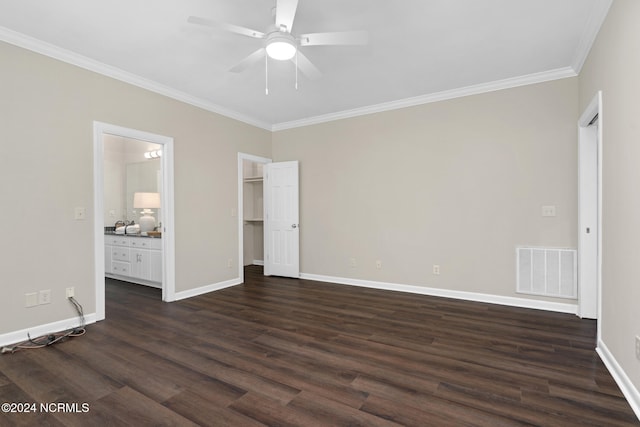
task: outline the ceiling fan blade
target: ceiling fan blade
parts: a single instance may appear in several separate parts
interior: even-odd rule
[[[369,36],[367,31],[347,31],[345,32],[336,32],[314,33],[304,34],[299,36],[301,46],[333,45],[364,45],[368,44]]]
[[[249,37],[261,39],[265,37],[265,34],[259,31],[235,25],[211,20],[204,18],[193,16],[189,16],[187,20],[190,23],[201,25],[234,33]]]
[[[276,7],[276,27],[280,29],[284,27],[288,33],[291,33],[292,28],[298,4],[298,0],[277,0]]]
[[[315,80],[321,78],[322,74],[318,68],[303,54],[298,50],[297,55],[297,64],[298,68],[305,76],[311,80]],[[290,60],[296,64],[296,59],[295,57]]]
[[[258,62],[264,58],[266,52],[264,48],[260,48],[245,58],[239,63],[230,69],[229,71],[236,73],[239,73]]]

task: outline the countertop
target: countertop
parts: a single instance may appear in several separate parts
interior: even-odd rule
[[[114,232],[105,231],[104,235],[115,236],[131,237],[146,238],[157,239],[161,238],[161,234],[160,236],[148,236],[140,234],[117,234]]]

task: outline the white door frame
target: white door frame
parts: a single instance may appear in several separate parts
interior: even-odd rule
[[[584,282],[596,284],[594,286],[583,286],[582,274],[584,274],[579,265],[579,287],[578,314],[582,317],[594,317],[588,314],[593,311],[593,301],[596,300],[596,318],[598,322],[598,340],[600,340],[601,326],[600,328],[601,310],[602,264],[602,164],[603,144],[602,131],[603,125],[602,102],[602,92],[599,91],[585,110],[578,121],[579,148],[588,144],[597,145],[597,165],[589,164],[584,165],[579,156],[579,170],[586,174],[585,168],[590,169],[590,173],[597,173],[597,219],[596,226],[597,238],[596,259],[591,261],[596,263],[596,277]],[[585,230],[588,225],[583,223],[583,215],[579,211],[578,249],[579,255],[584,252],[588,252],[587,241],[584,237]],[[597,132],[587,129],[597,115]],[[583,198],[585,189],[579,184],[579,198]]]
[[[174,181],[173,158],[173,138],[110,124],[94,121],[93,126],[94,166],[94,275],[96,298],[96,317],[97,321],[105,319],[105,276],[104,253],[104,143],[103,138],[105,134],[144,141],[162,145],[163,154],[161,158],[162,166],[162,183],[163,195],[161,199],[163,223],[162,237],[163,263],[162,300],[168,302],[175,300],[175,243],[174,220]]]
[[[244,190],[243,161],[246,160],[263,164],[271,163],[272,159],[257,156],[239,152],[238,155],[238,205],[237,209],[238,225],[238,236],[239,240],[238,247],[238,276],[240,279],[241,283],[244,282],[244,221],[243,215],[244,211]]]

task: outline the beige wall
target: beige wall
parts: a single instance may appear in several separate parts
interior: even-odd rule
[[[530,298],[515,292],[515,248],[519,245],[575,248],[577,243],[577,154],[578,80],[572,78],[289,130],[273,133],[273,161],[300,160],[301,246],[301,271],[305,273],[439,288],[504,296]],[[557,205],[557,218],[541,218],[541,205]],[[440,264],[441,276],[432,275],[432,264]],[[356,258],[356,268],[349,267],[350,258]],[[375,260],[382,260],[382,269],[376,269]]]
[[[74,317],[75,313],[64,297],[64,287],[75,286],[77,298],[89,314],[95,312],[93,249],[93,120],[174,137],[175,161],[176,292],[237,278],[238,248],[237,218],[230,215],[237,206],[237,151],[268,157],[271,152],[271,136],[269,132],[28,51],[0,42],[0,94],[0,128],[2,132],[0,163],[1,236],[3,249],[0,264],[2,295],[0,302],[0,334]],[[51,289],[52,304],[24,309],[25,293]],[[75,206],[87,207],[87,221],[74,221]],[[225,265],[229,257],[235,261],[231,270]]]
[[[602,120],[603,140],[603,210],[602,339],[634,385],[640,391],[640,361],[635,358],[634,337],[640,335],[640,245],[640,125],[640,3],[636,0],[615,0],[613,5],[587,60],[580,76],[580,110],[584,110],[599,89],[603,91],[603,116]]]

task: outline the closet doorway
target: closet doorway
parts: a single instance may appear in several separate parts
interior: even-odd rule
[[[264,265],[264,186],[263,175],[264,165],[272,162],[271,159],[255,156],[243,153],[238,153],[238,206],[239,256],[239,279],[244,282],[244,267],[248,265]]]

